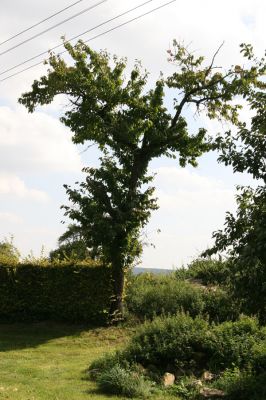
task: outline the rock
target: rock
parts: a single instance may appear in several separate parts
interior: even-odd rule
[[[208,371],[205,371],[202,376],[202,380],[205,381],[211,381],[215,379],[215,375]]]
[[[218,389],[213,388],[203,387],[204,388],[200,389],[200,393],[203,397],[207,398],[211,398],[215,397],[218,398],[226,396],[224,395],[226,394],[222,391]]]
[[[194,379],[191,383],[192,386],[195,387],[202,387],[203,385],[201,380],[197,379],[195,381]]]
[[[172,386],[173,385],[175,380],[175,376],[172,374],[167,372],[163,375],[162,382],[164,387]]]

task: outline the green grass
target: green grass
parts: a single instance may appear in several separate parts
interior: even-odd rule
[[[106,396],[97,392],[96,385],[86,379],[86,370],[91,362],[102,354],[116,349],[126,343],[130,334],[130,329],[115,327],[88,329],[81,327],[50,323],[40,323],[36,324],[0,324],[0,399],[11,400],[104,400],[119,399],[115,396]],[[162,399],[166,400],[166,395],[156,397],[158,400]]]

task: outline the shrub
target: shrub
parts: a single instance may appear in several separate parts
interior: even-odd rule
[[[266,372],[258,375],[252,373],[251,371],[247,370],[242,371],[238,368],[234,368],[233,370],[226,370],[221,376],[215,383],[214,386],[224,391],[228,400],[262,400],[266,399]]]
[[[168,390],[170,394],[177,395],[184,399],[198,399],[200,387],[196,384],[195,377],[201,377],[203,371],[211,371],[216,374],[216,380],[210,385],[226,392],[227,398],[231,400],[260,400],[265,399],[266,357],[266,328],[260,328],[258,321],[254,318],[242,316],[238,321],[219,324],[209,323],[200,317],[193,318],[186,314],[182,313],[169,317],[157,317],[153,320],[142,325],[124,350],[97,360],[91,365],[90,370],[98,382],[100,389],[106,392],[116,394],[123,394],[127,396],[144,396],[143,392],[135,393],[135,385],[140,387],[150,384],[146,382],[144,376],[158,383],[161,381],[162,375],[166,370],[180,376],[175,385]]]
[[[257,373],[266,372],[266,338],[263,338],[265,339],[254,344],[252,351],[250,355],[250,362],[253,368]]]
[[[210,357],[209,364],[210,368],[214,370],[223,370],[227,368],[232,368],[232,366],[236,366],[240,368],[245,368],[251,363],[251,355],[253,347],[256,343],[260,342],[262,338],[262,334],[258,322],[255,318],[243,317],[235,322],[225,322],[219,325],[213,326],[211,333],[208,337],[206,343]]]
[[[220,288],[219,286],[215,288],[206,288],[202,293],[203,300],[204,304],[204,308],[203,315],[209,318],[209,320],[218,323],[226,321],[235,321],[240,315],[240,307],[226,290]]]
[[[170,369],[174,372],[180,370],[186,373],[192,372],[198,374],[205,369],[219,372],[234,366],[243,369],[250,366],[262,370],[265,362],[264,331],[260,329],[257,320],[247,317],[243,317],[239,320],[235,322],[225,322],[219,325],[209,324],[199,316],[194,319],[187,315],[182,314],[171,317],[157,317],[151,322],[146,322],[132,339],[124,353],[127,360],[131,362],[136,362],[141,364],[146,367],[152,365],[161,370]]]
[[[190,283],[178,281],[175,279],[173,275],[166,276],[154,275],[148,273],[139,275],[133,278],[127,292],[126,300],[129,311],[141,318],[151,318],[157,315],[166,314],[175,314],[179,311],[189,312],[193,317],[203,312],[204,308],[204,304],[201,291],[194,287]]]
[[[145,378],[133,370],[123,368],[119,365],[115,365],[109,369],[104,371],[99,377],[97,381],[100,390],[105,393],[110,394],[121,395],[129,397],[148,397],[151,393],[151,383],[144,379]]]
[[[206,362],[205,357],[204,338],[209,335],[209,326],[207,322],[197,316],[195,319],[183,313],[170,317],[158,317],[151,322],[147,322],[141,327],[136,335],[132,339],[128,347],[125,351],[125,356],[129,361],[139,363],[145,367],[152,365],[156,367],[163,372],[165,370],[174,372],[178,369],[191,371],[203,367]]]
[[[195,382],[195,376],[183,376],[172,386],[168,388],[168,393],[178,398],[179,399],[190,400],[194,400],[199,399],[200,386],[196,385]]]
[[[18,264],[20,256],[18,249],[14,246],[13,241],[13,236],[11,236],[10,239],[5,238],[4,240],[0,241],[0,264],[4,265],[9,264],[14,265]]]
[[[127,306],[129,311],[141,319],[150,319],[156,316],[166,314],[174,315],[178,312],[184,311],[194,317],[197,315],[203,315],[214,321],[219,322],[232,319],[236,319],[239,315],[239,309],[231,299],[227,292],[220,288],[211,288],[201,287],[192,283],[176,279],[174,274],[166,276],[158,276],[151,274],[141,274],[131,279],[126,298]]]
[[[101,357],[93,361],[90,366],[88,370],[89,376],[92,378],[96,378],[102,374],[104,372],[109,370],[115,365],[122,367],[129,367],[129,364],[122,353],[118,351],[117,352],[109,354],[109,353],[105,354]]]
[[[206,259],[207,258],[199,258],[190,263],[187,268],[186,273],[186,278],[192,278],[201,280],[202,283],[206,285],[210,284],[215,285],[223,285],[227,283],[229,268],[227,261],[220,260],[215,260],[210,258]],[[176,274],[178,278],[180,275],[177,269]]]

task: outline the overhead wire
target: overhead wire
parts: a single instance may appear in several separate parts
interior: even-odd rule
[[[0,46],[23,34],[49,20],[58,15],[71,8],[77,4],[85,0],[79,0],[62,9],[57,12],[56,12],[42,20],[19,32],[16,34],[1,42],[0,41]]]
[[[88,43],[90,41],[94,40],[111,32],[117,29],[141,18],[152,13],[169,5],[172,3],[176,2],[176,0],[172,0],[167,2],[140,15],[124,22],[99,34],[98,34],[93,37],[89,39],[84,41],[84,43]],[[5,81],[26,71],[44,63],[44,61],[41,61],[28,67],[21,70],[2,79],[0,81],[1,82]],[[68,51],[66,49],[58,54],[59,56]]]
[[[97,7],[103,3],[107,1],[108,0],[101,0],[101,1],[91,6],[86,8],[75,14],[65,19],[46,29],[15,45],[2,52],[0,52],[0,56],[1,56],[25,44],[42,35],[59,26],[93,9]]]
[[[70,42],[76,39],[105,25],[109,23],[138,9],[154,1],[155,0],[148,0],[143,3],[115,16],[79,34],[68,39],[67,42]],[[28,59],[17,64],[16,65],[5,70],[0,72],[0,76],[9,72],[21,66],[42,56],[47,54],[49,50],[50,52],[58,48],[63,46],[63,44],[61,43],[49,49],[47,52],[47,50],[36,55]]]

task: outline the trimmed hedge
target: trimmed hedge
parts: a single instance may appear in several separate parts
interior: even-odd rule
[[[20,264],[16,266],[0,266],[0,320],[9,321],[25,321],[58,320],[76,323],[83,323],[102,324],[106,322],[112,293],[111,285],[110,270],[106,267],[97,265],[31,265]]]

